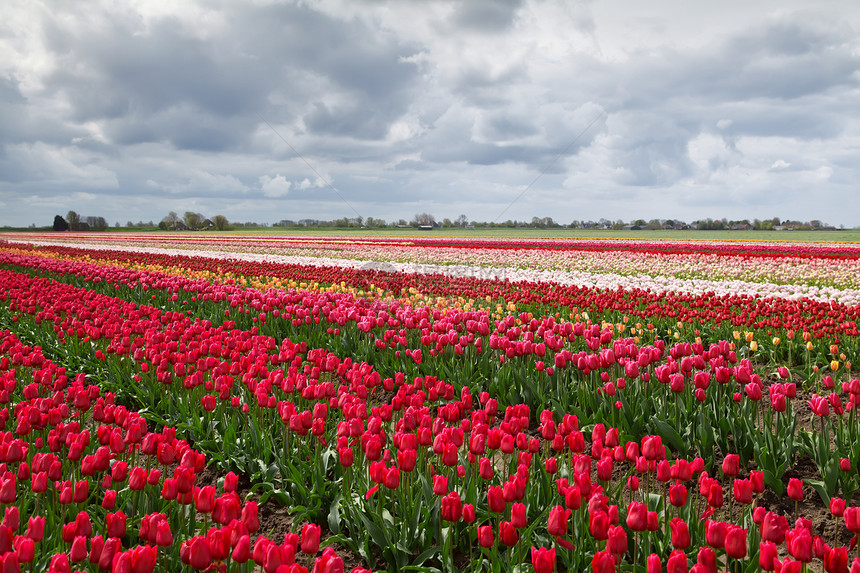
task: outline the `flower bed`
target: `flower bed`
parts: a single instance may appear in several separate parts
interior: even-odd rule
[[[829,571],[847,571],[860,525],[860,508],[854,500],[860,461],[856,407],[860,386],[848,363],[856,350],[856,307],[810,301],[659,294],[566,288],[488,280],[422,280],[424,293],[450,301],[443,309],[414,306],[406,294],[417,285],[398,274],[70,249],[38,249],[26,254],[13,247],[0,254],[0,326],[5,327],[0,365],[6,391],[0,496],[6,491],[9,538],[2,559],[60,571],[76,568],[148,572],[155,567],[270,571],[343,568],[331,547],[346,547],[369,567],[396,570],[617,570],[794,570],[811,564]],[[260,503],[284,502],[295,513],[294,531],[254,532],[255,503],[238,498],[235,475],[247,476]],[[16,513],[46,519],[43,539],[19,534]],[[194,485],[204,463],[224,469],[223,484]],[[765,329],[777,330],[787,344],[752,345]],[[241,284],[245,282],[294,281],[295,287],[260,290]],[[546,311],[562,306],[565,317]]]

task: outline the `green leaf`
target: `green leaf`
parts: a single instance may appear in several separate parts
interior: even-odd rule
[[[327,522],[332,533],[336,535],[340,533],[340,506],[342,499],[342,495],[338,494],[335,498],[330,507],[327,518]]]
[[[358,515],[369,534],[374,544],[381,549],[388,548],[392,545],[386,531],[381,527],[372,521],[362,512],[358,512]]]
[[[824,481],[820,480],[813,480],[805,480],[805,482],[813,488],[817,492],[824,503],[829,506],[830,498]]]
[[[777,478],[771,470],[767,469],[763,469],[762,471],[765,484],[774,491],[777,495],[782,496],[784,492],[784,486],[781,479]]]
[[[435,546],[431,547],[420,554],[413,560],[413,566],[419,566],[421,565],[430,558],[440,553],[440,548]]]
[[[658,435],[670,445],[674,450],[682,454],[686,454],[687,448],[682,439],[681,436],[674,427],[661,419],[655,418],[653,421]]]

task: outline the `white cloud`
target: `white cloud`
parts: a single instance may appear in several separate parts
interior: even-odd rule
[[[278,174],[274,176],[263,175],[259,179],[263,193],[266,197],[281,197],[285,196],[289,193],[291,186],[291,182],[287,180],[285,176]]]

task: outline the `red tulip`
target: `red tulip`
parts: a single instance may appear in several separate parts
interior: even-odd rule
[[[126,515],[121,511],[113,513],[107,513],[106,518],[106,533],[108,537],[115,537],[120,538],[125,536],[126,532]]]
[[[494,544],[494,539],[492,526],[488,525],[478,526],[477,531],[478,542],[481,547],[488,548],[492,547]]]
[[[343,573],[344,569],[344,565],[343,561],[334,551],[331,547],[327,547],[323,552],[320,558],[317,559],[314,565],[313,572],[316,573]]]
[[[129,475],[128,480],[129,488],[134,491],[139,491],[143,489],[147,482],[147,473],[145,468],[138,466],[134,466]]]
[[[258,509],[257,502],[252,500],[246,503],[244,507],[242,507],[241,519],[250,533],[256,533],[260,528],[259,507]]]
[[[554,537],[562,537],[566,535],[567,531],[568,520],[571,514],[571,509],[565,509],[562,505],[557,505],[550,510],[547,529],[549,534]]]
[[[448,478],[444,476],[438,474],[433,476],[433,490],[434,494],[440,497],[445,496],[448,491]]]
[[[803,563],[807,563],[812,560],[813,552],[813,537],[810,531],[804,527],[798,527],[786,533],[786,539],[787,549],[794,559]]]
[[[41,516],[35,516],[28,519],[28,528],[25,536],[37,543],[41,542],[44,536],[45,524],[45,518]]]
[[[443,520],[451,522],[456,522],[460,520],[462,516],[462,501],[458,492],[454,491],[441,498],[440,513]]]
[[[464,522],[469,524],[473,523],[476,519],[476,515],[475,508],[473,504],[464,504],[462,510],[462,518]]]
[[[400,469],[396,466],[391,466],[385,473],[383,480],[383,484],[386,488],[391,489],[395,489],[399,488],[400,482]]]
[[[495,513],[501,513],[504,511],[506,503],[504,498],[502,486],[490,486],[488,489],[487,495],[489,510]]]
[[[214,506],[216,490],[214,486],[209,485],[201,488],[195,488],[195,507],[198,512],[207,514],[211,512]]]
[[[646,573],[662,573],[662,563],[659,555],[652,553],[647,557],[646,562]]]
[[[687,558],[685,553],[681,550],[676,549],[671,552],[667,562],[666,573],[688,573]]]
[[[752,492],[755,494],[760,494],[764,492],[764,487],[763,472],[756,470],[752,470],[750,473],[750,480]]]
[[[70,560],[75,563],[79,563],[87,558],[87,538],[83,536],[77,536],[73,540],[69,554]]]
[[[830,500],[830,510],[833,515],[837,517],[843,517],[846,507],[846,500],[833,496]]]
[[[231,471],[225,475],[223,485],[224,491],[236,491],[238,487],[238,475]]]
[[[735,478],[733,485],[733,491],[735,500],[739,503],[744,504],[751,504],[753,496],[751,480],[747,479],[743,479]]]
[[[843,546],[844,547],[835,547],[831,549],[825,554],[824,561],[824,568],[827,573],[848,573],[848,557],[847,548]]]
[[[854,534],[860,534],[860,507],[846,507],[843,516],[846,528]]]
[[[677,549],[687,549],[690,545],[690,535],[687,523],[682,518],[674,518],[670,520],[671,538],[672,545]]]
[[[746,557],[747,551],[747,530],[740,527],[729,524],[726,528],[725,541],[725,548],[728,557],[739,559]]]
[[[551,573],[555,570],[556,556],[555,548],[539,548],[532,547],[531,550],[532,565],[536,573]]]
[[[701,546],[697,554],[697,564],[701,569],[701,573],[717,573],[718,571],[715,551],[711,548],[707,546]]]
[[[641,502],[631,501],[627,508],[626,524],[631,530],[636,532],[645,531],[647,528],[647,506]]]
[[[727,454],[722,463],[722,471],[725,476],[730,477],[734,477],[738,475],[739,469],[739,454]]]
[[[628,544],[627,534],[623,527],[619,526],[612,526],[608,529],[607,546],[607,550],[614,554],[621,555],[627,552]]]
[[[35,541],[34,541],[28,537],[20,537],[15,546],[15,552],[18,556],[19,563],[31,563],[35,556]]]
[[[670,486],[668,491],[670,504],[676,507],[683,507],[687,501],[687,487],[683,484],[674,484]]]
[[[795,501],[801,501],[803,498],[803,484],[802,480],[795,478],[790,478],[788,484],[787,489],[787,493],[790,498]]]
[[[600,541],[606,540],[608,536],[609,525],[609,517],[607,513],[603,511],[597,511],[589,515],[589,531],[592,537],[597,540]]]
[[[708,503],[711,507],[718,508],[722,506],[724,501],[723,498],[723,493],[722,486],[714,481],[710,486],[707,493],[707,497]]]
[[[771,541],[763,541],[760,543],[759,566],[766,571],[774,571],[775,563],[778,559],[778,552],[777,545]]]
[[[512,504],[511,511],[511,523],[518,529],[524,528],[527,524],[526,508],[524,504],[518,502]]]
[[[716,549],[720,549],[725,547],[726,535],[726,523],[713,521],[705,521],[706,542],[712,547]]]
[[[251,556],[250,535],[241,535],[238,539],[234,548],[231,554],[231,559],[239,564],[245,563],[250,560]]]
[[[615,573],[615,559],[609,551],[597,551],[592,558],[592,569],[593,573]]]
[[[163,519],[158,522],[156,529],[155,542],[158,547],[170,547],[173,543],[173,537],[169,522],[165,519]]]
[[[499,533],[499,537],[503,544],[509,547],[516,545],[519,539],[519,534],[516,528],[508,521],[502,521],[500,524]]]
[[[316,554],[319,550],[321,530],[320,526],[315,524],[304,524],[301,535],[301,551],[305,554]]]

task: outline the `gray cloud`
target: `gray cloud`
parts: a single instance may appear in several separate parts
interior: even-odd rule
[[[35,219],[26,205],[99,212],[109,219],[160,219],[167,210],[221,212],[236,220],[354,216],[350,208],[325,185],[315,184],[317,171],[366,216],[406,219],[421,209],[452,217],[472,209],[471,217],[501,211],[532,180],[534,187],[505,216],[522,219],[554,213],[558,220],[664,216],[691,220],[705,216],[785,216],[788,204],[796,215],[854,226],[857,209],[826,210],[826,205],[853,200],[858,183],[860,72],[860,9],[832,0],[811,14],[800,0],[744,4],[744,21],[727,17],[742,4],[734,0],[725,6],[726,16],[700,20],[657,0],[644,17],[632,6],[564,2],[560,0],[425,0],[409,2],[325,0],[314,4],[290,0],[239,4],[194,0],[141,6],[50,1],[41,7],[24,0],[10,0],[0,8],[0,224]],[[595,117],[599,121],[578,140],[572,141]],[[823,199],[808,201],[810,187]]]

